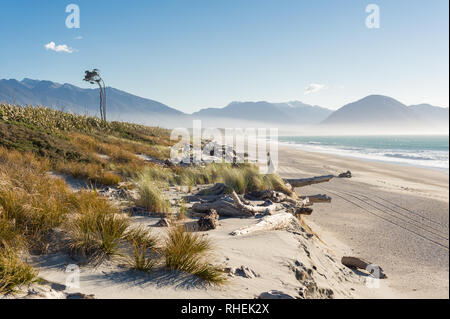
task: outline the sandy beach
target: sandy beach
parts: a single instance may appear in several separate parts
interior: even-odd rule
[[[308,195],[324,193],[333,198],[331,204],[315,204],[313,214],[306,219],[328,245],[343,253],[361,257],[381,266],[389,277],[381,283],[401,298],[449,298],[449,175],[445,172],[422,168],[367,161],[319,153],[313,153],[282,145],[279,152],[279,173],[283,178],[317,175],[336,174],[350,170],[354,176],[350,179],[336,178],[328,183],[319,184],[297,189],[301,194]]]
[[[300,226],[262,231],[240,236],[231,236],[233,231],[259,223],[259,218],[221,218],[218,228],[200,233],[208,237],[214,245],[214,262],[228,273],[226,285],[217,287],[207,285],[192,276],[160,269],[147,273],[129,269],[126,260],[115,258],[96,267],[62,253],[31,257],[32,264],[49,284],[42,292],[25,291],[26,298],[65,298],[67,293],[80,293],[97,298],[190,298],[254,298],[271,291],[278,291],[292,298],[449,298],[449,278],[449,235],[448,174],[444,172],[407,166],[401,166],[308,152],[291,147],[280,146],[278,173],[285,178],[299,178],[340,173],[348,170],[352,171],[352,178],[334,178],[328,182],[295,189],[301,195],[326,194],[332,198],[331,203],[314,203],[312,215],[303,218],[315,235]],[[377,288],[367,286],[367,273],[345,267],[341,263],[342,256],[355,256],[379,265],[388,278],[380,280]],[[148,227],[163,240],[168,228],[156,226],[160,218],[155,216],[131,216],[133,225]],[[79,286],[74,288],[67,287],[67,265],[79,265]],[[175,199],[200,191],[196,187],[189,192],[172,186],[166,193],[167,198]],[[196,224],[197,218],[193,215],[182,223]]]

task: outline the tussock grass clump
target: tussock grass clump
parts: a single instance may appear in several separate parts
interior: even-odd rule
[[[78,216],[69,225],[69,247],[72,252],[80,253],[83,255],[96,260],[100,260],[105,257],[117,255],[122,241],[126,235],[126,231],[129,226],[129,222],[128,218],[120,214],[117,209],[110,204],[106,199],[100,198],[93,192],[86,192],[77,199]]]
[[[107,171],[103,169],[102,165],[93,163],[66,162],[67,163],[59,163],[57,167],[57,171],[66,174],[73,176],[74,178],[85,179],[89,182],[94,185],[100,185],[109,186],[116,185],[122,181],[122,177],[113,172]]]
[[[37,272],[30,266],[21,260],[18,256],[15,250],[11,248],[4,243],[0,249],[0,294],[4,294],[14,292],[16,288],[22,285],[34,282],[37,280]]]
[[[211,265],[210,260],[212,249],[213,249],[211,243],[208,239],[197,234],[186,231],[184,227],[180,226],[181,227],[173,227],[168,230],[168,232],[163,252],[165,260],[166,267],[171,270],[177,270],[194,275],[212,284],[223,284],[226,280],[222,271]]]
[[[43,253],[48,248],[48,236],[52,229],[61,225],[71,208],[68,202],[73,195],[68,190],[63,180],[50,178],[45,172],[46,164],[44,160],[41,164],[33,155],[27,154],[22,155],[15,151],[8,152],[4,149],[0,148],[0,197],[0,219],[4,225],[10,225],[10,227],[3,228],[2,233],[5,238],[12,224],[17,237],[22,237],[22,242],[27,246]]]
[[[178,220],[182,220],[186,218],[187,209],[185,200],[181,200],[179,211],[177,217]]]
[[[171,206],[169,200],[165,199],[163,194],[159,186],[155,183],[149,179],[142,175],[138,182],[139,199],[137,202],[137,204],[143,207],[152,212],[161,214],[166,215],[170,213],[170,208]]]
[[[16,229],[14,221],[8,219],[0,214],[0,249],[6,246],[15,247],[18,251],[18,249],[23,248],[24,244],[23,239],[20,234]]]
[[[141,227],[131,229],[127,233],[125,237],[127,241],[132,245],[133,256],[129,258],[129,262],[131,265],[131,267],[137,270],[148,272],[152,270],[158,262],[158,255],[160,250],[158,238],[154,235],[147,229],[141,226]]]

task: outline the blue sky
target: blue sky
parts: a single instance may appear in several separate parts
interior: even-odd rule
[[[82,81],[84,69],[98,67],[107,85],[162,102],[186,112],[192,112],[205,107],[222,107],[232,101],[266,101],[275,102],[297,100],[334,109],[370,94],[383,94],[391,96],[407,104],[426,103],[448,107],[449,103],[449,5],[447,0],[418,1],[410,0],[381,1],[293,0],[204,0],[126,1],[0,0],[0,78],[35,78],[86,86]],[[72,2],[80,7],[81,29],[68,29],[65,25],[67,14],[64,9]],[[365,26],[366,6],[371,3],[378,4],[380,9],[380,29],[370,29]],[[44,46],[51,42],[73,48],[73,53],[48,51]],[[305,95],[305,89],[312,84],[317,84],[317,91]]]

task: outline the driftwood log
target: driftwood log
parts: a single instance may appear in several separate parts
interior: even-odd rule
[[[243,202],[233,190],[231,197],[227,196],[218,197],[218,199],[214,201],[202,202],[196,203],[192,206],[192,210],[197,213],[207,213],[211,210],[216,210],[219,216],[228,217],[250,217],[254,216],[258,214],[270,214],[276,209],[276,205],[274,204],[267,206],[255,206],[243,203]]]
[[[288,213],[280,213],[278,214],[266,216],[260,219],[257,223],[234,231],[229,234],[236,236],[240,236],[249,234],[254,232],[261,231],[265,231],[286,229],[290,228],[297,229],[301,227],[298,221],[292,214]]]
[[[244,204],[234,190],[231,194],[235,204],[238,208],[244,212],[247,212],[252,215],[261,214],[270,214],[274,211],[276,207],[274,204],[269,206],[255,206]]]
[[[324,194],[316,194],[318,195],[303,196],[299,197],[303,200],[309,200],[309,203],[330,203],[332,198]]]
[[[255,191],[245,195],[245,198],[251,200],[269,200],[276,203],[288,202],[296,206],[301,207],[308,206],[310,203],[308,197],[301,198],[300,200],[289,196],[283,193],[271,190],[266,190],[262,191]]]
[[[194,203],[192,207],[192,210],[197,213],[205,214],[212,210],[218,211],[219,216],[226,217],[250,217],[254,215],[247,211],[243,211],[236,206],[234,202],[229,196],[225,196],[220,198],[215,201]]]
[[[375,272],[375,268],[379,270],[379,279],[382,279],[387,278],[382,269],[382,268],[369,262],[363,260],[359,258],[355,257],[344,256],[341,260],[341,263],[346,266],[352,268],[362,269],[368,271],[372,274]],[[376,273],[375,276],[377,275]]]
[[[327,182],[334,178],[334,175],[326,175],[324,176],[319,176],[310,178],[292,179],[285,179],[286,182],[290,184],[293,188],[306,186],[319,183]]]

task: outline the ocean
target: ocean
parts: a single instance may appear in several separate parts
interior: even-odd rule
[[[448,171],[449,167],[449,136],[280,136],[278,141],[282,144],[286,144],[309,151],[326,153],[363,159],[418,166],[444,170]]]

